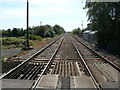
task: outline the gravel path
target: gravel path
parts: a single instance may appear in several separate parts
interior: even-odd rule
[[[20,52],[21,51],[20,48],[12,48],[10,49],[2,49],[2,57],[6,57],[11,56],[15,54]]]

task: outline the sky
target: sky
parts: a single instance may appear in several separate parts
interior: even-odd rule
[[[74,29],[79,27],[82,28],[81,24],[82,24],[83,21],[83,28],[86,28],[88,23],[87,21],[86,10],[83,10],[83,8],[85,5],[85,0],[29,0],[29,26],[36,26],[40,25],[40,21],[42,25],[50,24],[48,25],[55,26],[53,25],[57,24],[61,26],[67,31],[72,31]],[[27,0],[0,0],[0,9],[1,13],[0,14],[0,29],[8,29],[8,28],[12,29],[13,27],[18,28],[26,28],[26,4]]]

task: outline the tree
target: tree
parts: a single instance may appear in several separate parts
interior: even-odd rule
[[[59,34],[58,35],[66,32],[65,31],[61,26],[60,26],[56,24],[53,28],[53,32],[54,30],[55,34]]]
[[[65,32],[63,28],[60,26],[59,25],[55,26],[55,29],[54,30],[53,27],[49,25],[45,25],[41,26],[35,26],[27,28],[29,29],[29,34],[32,34],[40,36],[43,38],[48,37],[54,37],[56,33],[57,34],[61,34]],[[25,28],[23,31],[23,28],[14,28],[11,30],[12,29],[2,30],[2,35],[6,37],[10,37],[8,36],[15,37],[24,36],[26,34],[27,30]],[[55,30],[56,30],[56,32],[54,31]]]
[[[13,28],[12,33],[13,38],[14,37],[18,35],[18,31],[17,28]]]
[[[79,28],[75,29],[73,29],[72,33],[75,34],[79,35],[81,33],[81,29]]]
[[[55,33],[53,30],[53,27],[49,25],[45,25],[46,32],[45,33],[45,37],[54,37]]]
[[[10,38],[11,34],[11,29],[7,29],[8,35]]]
[[[116,45],[120,40],[120,29],[119,31],[120,25],[120,2],[86,2],[85,8],[83,9],[88,9],[87,13],[88,17],[88,21],[89,19],[90,21],[93,25],[93,29],[92,27],[93,30],[98,30],[97,37],[98,42],[98,46],[103,48],[108,49],[113,42],[116,42]]]
[[[38,27],[40,26],[34,28],[35,30],[35,34],[41,36],[43,38],[46,36],[44,35],[46,31],[45,27],[43,26]]]

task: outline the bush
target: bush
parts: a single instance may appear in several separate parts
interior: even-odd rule
[[[19,47],[23,47],[24,43],[25,40],[21,38],[16,37],[18,38],[14,37],[7,37],[3,39],[2,40],[2,44],[4,48],[12,48]]]
[[[2,44],[3,48],[9,49],[10,48],[20,48],[25,46],[26,44],[26,34],[25,37],[8,37],[2,38]],[[29,44],[32,45],[33,45],[33,41],[36,40],[37,40],[41,41],[42,39],[42,37],[35,35],[30,34],[29,37]]]
[[[75,29],[71,32],[74,34],[78,34],[79,35],[81,31],[81,29],[79,28]]]
[[[29,39],[32,40],[40,40],[41,42],[42,38],[42,37],[36,35],[30,34],[29,35]],[[28,35],[25,35],[25,39],[26,37]]]

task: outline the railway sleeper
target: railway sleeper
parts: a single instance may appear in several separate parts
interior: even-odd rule
[[[23,70],[24,67],[25,68],[29,66],[28,64],[26,67],[25,66],[24,64],[23,69],[22,67],[21,67],[13,72],[14,73],[11,73],[4,77],[3,79],[11,79],[15,76],[17,75],[15,74],[21,73],[19,72]]]
[[[42,65],[41,66],[38,70],[34,75],[32,79],[35,80],[37,77],[42,71],[44,67],[44,64]]]
[[[52,62],[55,64],[51,64],[53,65],[47,70],[47,73],[52,74],[58,74],[66,77],[73,76],[80,76],[85,75],[89,76],[89,74],[86,74],[87,70],[86,73],[84,68],[83,70],[83,65],[81,68],[81,64],[79,61],[79,63],[76,61],[71,61],[65,60],[67,61],[56,61]],[[51,71],[51,72],[48,71],[52,70]]]
[[[110,75],[113,80],[114,81],[118,81],[119,72],[117,71],[113,68],[112,67],[111,65],[107,64],[103,64],[103,66],[105,69]],[[98,64],[99,64],[99,63],[98,62]]]
[[[22,73],[22,77],[21,75],[20,79],[24,79],[26,76],[29,71],[30,73],[30,71],[34,66],[33,65],[29,68],[28,69],[23,75]]]
[[[20,77],[22,76],[20,75],[23,75],[30,67],[31,69],[31,66],[34,66],[30,64],[30,65],[29,64],[27,68],[26,66],[23,70],[22,68],[22,71],[20,71],[17,73],[15,73],[17,74],[10,78],[12,79],[16,79]]]
[[[107,81],[108,82],[112,81],[112,79],[108,73],[100,66],[96,65],[96,66],[101,73],[102,73],[103,77],[105,77]]]
[[[41,65],[40,63],[32,73],[28,79],[31,80],[33,79],[33,77],[38,70],[39,68],[40,70]]]
[[[99,70],[102,72],[102,71],[108,82],[110,82],[110,81],[115,81],[118,80],[118,78],[117,79],[113,79],[115,78],[112,73],[108,72],[109,70],[107,70],[107,69],[109,66],[106,66],[105,68],[103,63],[102,64],[96,64],[97,67],[98,67]],[[114,77],[114,78],[113,78]]]
[[[102,73],[98,70],[96,66],[92,64],[88,64],[89,67],[94,76],[98,82],[98,83],[107,82],[106,78],[104,77],[103,77]]]
[[[31,71],[27,73],[25,78],[23,79],[28,79],[31,75],[34,70],[35,70],[37,66],[35,66],[30,70]]]

